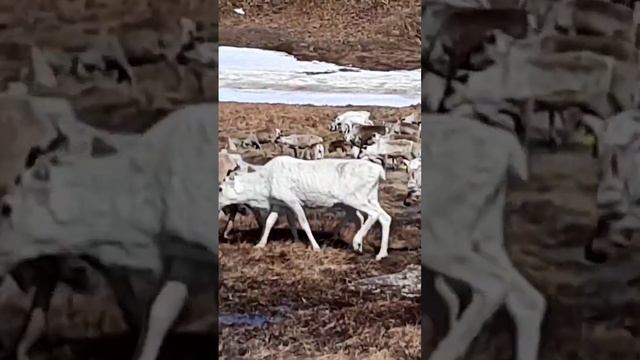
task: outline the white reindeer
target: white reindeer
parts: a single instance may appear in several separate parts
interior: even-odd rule
[[[324,158],[325,156],[325,149],[324,144],[320,143],[318,143],[308,148],[304,149],[303,150],[300,157],[303,159],[308,160],[319,160]]]
[[[348,111],[338,115],[330,125],[330,131],[343,131],[345,125],[351,126],[355,124],[364,125],[374,125],[373,121],[370,118],[370,112],[366,111]]]
[[[526,155],[513,134],[506,130],[484,124],[477,120],[458,116],[442,116],[425,122],[426,152],[423,161],[427,169],[423,190],[427,200],[423,204],[426,222],[424,247],[429,249],[422,256],[423,265],[443,275],[465,282],[472,290],[472,300],[459,318],[455,317],[448,333],[431,354],[428,360],[455,360],[464,356],[471,342],[481,330],[484,323],[504,304],[514,320],[516,327],[516,360],[538,360],[540,329],[546,306],[545,298],[517,271],[504,247],[503,230],[503,214],[506,192],[506,174],[510,173],[527,180],[528,174]]]
[[[217,136],[217,128],[209,117],[218,110],[216,104],[189,105],[172,113],[148,130],[135,145],[113,155],[99,158],[75,158],[55,163],[39,161],[21,176],[22,183],[3,199],[0,250],[0,274],[6,274],[16,263],[43,255],[84,254],[93,256],[110,268],[116,267],[160,273],[162,261],[158,239],[168,235],[179,237],[184,246],[197,245],[207,254],[216,254],[215,226],[206,214],[215,213],[215,189],[203,185],[212,184],[215,177],[215,148],[213,139]],[[151,305],[145,331],[141,337],[138,360],[156,360],[163,340],[184,306],[189,292],[186,280],[175,278],[163,279],[162,288]]]
[[[222,207],[230,204],[243,203],[261,208],[267,208],[271,210],[265,222],[265,228],[257,247],[265,247],[268,236],[278,216],[278,212],[274,206],[286,206],[292,211],[309,239],[314,250],[320,250],[305,215],[303,207],[331,207],[337,204],[343,204],[367,214],[367,219],[355,235],[353,241],[353,248],[361,253],[363,238],[376,221],[380,222],[382,229],[381,248],[375,259],[380,260],[388,256],[388,247],[391,218],[380,205],[378,198],[379,183],[386,178],[384,170],[379,166],[363,160],[327,159],[310,161],[297,159],[287,156],[280,156],[271,160],[258,171],[247,173],[239,173],[224,180],[219,190],[219,206]]]

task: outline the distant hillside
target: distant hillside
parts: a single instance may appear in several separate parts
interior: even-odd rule
[[[285,51],[306,60],[320,60],[333,62],[342,65],[352,65],[373,70],[416,69],[420,67],[420,43],[421,9],[420,0],[278,0],[264,1],[220,0],[220,45],[254,47]],[[234,13],[233,8],[244,8],[245,16]]]

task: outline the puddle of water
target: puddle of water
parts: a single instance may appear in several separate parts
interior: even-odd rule
[[[278,317],[274,318],[264,315],[258,314],[224,314],[219,316],[219,323],[224,326],[231,326],[254,327],[262,327],[272,323],[276,323],[282,320],[282,319]]]
[[[228,326],[249,327],[251,328],[262,327],[284,321],[284,316],[277,315],[275,316],[270,316],[263,314],[250,314],[232,313],[230,314],[220,314],[218,318],[219,323],[223,326]],[[287,306],[279,306],[274,309],[279,313],[283,315],[290,312],[291,308]]]

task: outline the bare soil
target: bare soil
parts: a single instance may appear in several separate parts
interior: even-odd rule
[[[221,46],[250,47],[287,52],[303,60],[317,60],[330,62],[345,66],[350,65],[366,69],[381,70],[418,69],[420,65],[421,23],[421,5],[419,0],[400,0],[396,1],[374,0],[359,1],[355,0],[277,0],[254,2],[235,0],[219,1],[220,26],[219,39]],[[244,8],[245,16],[234,13],[233,8]]]
[[[300,242],[294,242],[284,219],[280,219],[266,247],[262,249],[253,248],[260,235],[252,216],[235,220],[237,230],[229,243],[221,239],[220,250],[221,285],[220,290],[220,314],[258,314],[284,317],[283,321],[263,327],[221,326],[220,339],[220,356],[224,359],[310,359],[418,359],[420,355],[420,334],[419,299],[404,298],[397,292],[370,293],[351,289],[349,283],[358,279],[402,271],[407,265],[419,263],[420,233],[420,217],[418,206],[408,208],[401,204],[406,191],[406,172],[387,170],[387,181],[383,183],[380,194],[383,208],[392,216],[389,257],[377,263],[374,258],[380,241],[380,228],[376,224],[364,241],[364,254],[356,254],[351,246],[354,227],[340,233],[340,239],[331,239],[331,231],[338,223],[337,214],[320,211],[307,211],[313,231],[322,248],[322,252],[313,252],[304,233],[299,230]],[[220,107],[220,140],[224,142],[227,136],[240,137],[248,135],[250,131],[280,128],[284,134],[309,133],[323,136],[326,142],[338,136],[329,132],[328,125],[338,113],[348,110],[369,110],[376,121],[396,119],[411,113],[412,108],[355,107],[351,108],[224,103]],[[248,162],[263,163],[278,153],[267,146],[264,154],[252,150],[244,152],[243,157]],[[342,157],[335,152],[327,157]]]

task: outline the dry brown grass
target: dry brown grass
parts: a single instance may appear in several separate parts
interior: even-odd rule
[[[231,243],[220,242],[221,276],[220,313],[257,313],[274,316],[278,307],[287,306],[291,309],[284,322],[269,325],[265,328],[223,327],[220,336],[220,354],[222,359],[418,359],[420,351],[419,299],[407,299],[389,289],[377,294],[350,289],[349,282],[368,277],[401,271],[409,264],[417,264],[419,259],[420,219],[418,212],[401,205],[406,189],[406,174],[401,171],[390,172],[381,189],[382,206],[393,216],[390,243],[391,251],[388,259],[376,263],[374,256],[380,241],[380,228],[375,226],[364,242],[365,254],[356,254],[351,248],[352,231],[341,232],[341,242],[330,242],[327,234],[338,222],[337,215],[324,212],[307,212],[313,230],[323,248],[321,252],[312,252],[305,234],[299,231],[301,242],[293,242],[289,230],[276,226],[270,241],[264,249],[252,248],[259,235],[252,217],[239,218],[236,225],[239,230]],[[248,134],[252,130],[280,128],[284,133],[306,132],[328,137],[328,124],[340,112],[347,110],[370,110],[374,120],[394,119],[411,114],[412,108],[345,108],[225,103],[220,105],[220,137]],[[269,150],[262,154],[252,151],[244,153],[245,160],[263,164],[274,152]]]
[[[220,1],[220,45],[254,47],[284,51],[306,60],[320,60],[333,62],[342,65],[352,65],[363,68],[380,70],[399,69],[416,69],[420,67],[420,52],[421,6],[418,0],[387,1],[383,0],[355,1],[343,0],[323,1],[283,0],[256,3],[245,1]],[[246,16],[239,16],[232,11],[234,7],[244,7],[246,12]]]
[[[274,314],[276,307],[285,305],[292,308],[285,321],[262,329],[222,327],[220,338],[221,358],[231,359],[239,357],[250,359],[307,358],[331,354],[331,358],[338,355],[353,359],[369,354],[385,351],[396,354],[386,359],[408,359],[417,358],[420,347],[418,342],[409,337],[400,340],[398,328],[406,328],[407,332],[419,333],[419,300],[402,298],[398,293],[388,292],[375,294],[353,290],[347,285],[353,280],[401,270],[409,263],[417,263],[419,254],[415,252],[408,256],[392,252],[389,262],[378,263],[370,257],[364,257],[344,249],[327,248],[320,252],[312,252],[306,244],[283,244],[275,242],[258,251],[248,244],[237,245],[221,244],[220,249],[221,270],[220,313],[251,313]],[[398,341],[413,342],[413,347],[402,347]]]

